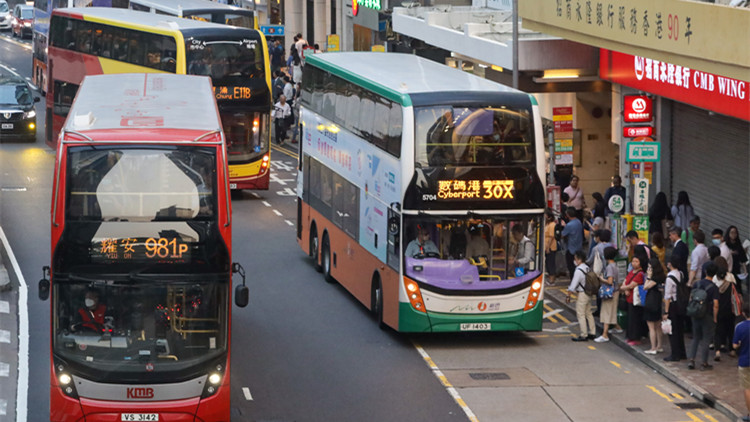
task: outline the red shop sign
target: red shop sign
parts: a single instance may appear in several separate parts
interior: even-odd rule
[[[634,122],[649,122],[653,119],[652,108],[652,101],[650,97],[639,95],[624,95],[624,106],[623,110],[624,116],[624,121],[629,123]]]
[[[623,127],[623,136],[632,138],[639,137],[650,137],[653,133],[653,128],[650,126],[634,126],[630,127]]]
[[[722,114],[750,121],[750,82],[725,77],[658,60],[601,49],[600,54],[600,78],[649,93],[665,97]]]

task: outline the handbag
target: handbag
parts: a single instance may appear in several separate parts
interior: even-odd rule
[[[620,294],[618,298],[618,310],[620,311],[627,312],[628,308],[627,298],[624,294]]]
[[[665,320],[662,320],[661,325],[662,332],[665,334],[670,335],[672,334],[672,326],[670,318]]]
[[[633,306],[644,306],[645,304],[648,291],[645,289],[643,285],[638,285],[637,288],[633,289]]]
[[[599,298],[603,300],[608,300],[613,298],[615,289],[614,284],[611,284],[601,283],[598,293]]]
[[[742,314],[743,301],[742,297],[736,289],[734,282],[731,285],[731,303],[732,311],[734,316],[741,316]]]

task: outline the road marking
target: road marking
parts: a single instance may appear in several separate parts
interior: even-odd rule
[[[684,397],[677,393],[671,393],[671,396],[679,400],[683,400],[684,398]]]
[[[698,409],[699,414],[700,413],[707,419],[711,422],[718,422],[717,420],[707,413],[701,409]]]
[[[261,199],[261,197],[258,193],[254,192],[250,192],[252,196],[253,196],[257,199]]]
[[[11,341],[10,336],[11,338],[10,331],[6,330],[5,330],[0,330],[0,343],[10,343]]]
[[[691,412],[686,412],[686,414],[691,420],[691,422],[704,422],[700,418],[696,416]]]
[[[275,209],[271,210],[278,216],[283,216],[283,214],[279,211]]]
[[[588,345],[590,346],[587,347],[591,350],[595,350],[597,349],[593,346]]]
[[[7,415],[7,400],[2,399],[1,401],[0,399],[0,415]]]
[[[286,223],[290,226],[294,226],[294,223],[289,220],[285,220]]]
[[[4,313],[8,314],[10,311],[9,301],[0,301],[0,313]]]
[[[448,392],[462,409],[471,422],[478,422],[478,419],[461,397],[457,390],[451,385],[447,379],[424,349],[418,344],[413,342],[414,346],[427,364],[433,372],[433,373],[441,382]]]
[[[286,186],[288,182],[294,182],[295,180],[294,178],[288,179],[283,179],[279,178],[278,174],[274,172],[273,171],[270,175],[270,182],[274,182],[279,184],[283,186]]]
[[[655,393],[669,402],[671,403],[675,402],[669,396],[663,393],[653,386],[651,386],[647,385],[646,387],[653,391]]]
[[[555,309],[543,315],[543,318],[548,318],[557,314],[563,311],[562,309]]]
[[[266,206],[267,207],[271,207],[271,204],[266,201],[262,201],[262,204]]]
[[[10,372],[10,364],[2,362],[0,362],[0,377],[8,377]]]
[[[610,361],[610,363],[616,367],[616,368],[621,369],[621,365],[618,363],[614,361]]]
[[[28,301],[28,288],[18,263],[2,227],[0,227],[0,239],[4,246],[13,270],[19,283],[18,308],[19,321],[18,332],[18,373],[16,407],[16,421],[27,421],[27,399],[29,371],[29,334]]]
[[[296,190],[295,190],[291,188],[287,187],[283,189],[285,190],[277,191],[276,190],[276,194],[282,196],[296,196]]]
[[[244,396],[247,401],[252,401],[253,399],[253,398],[248,387],[242,387],[242,389]]]

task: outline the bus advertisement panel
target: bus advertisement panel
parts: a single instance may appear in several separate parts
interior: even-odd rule
[[[50,421],[106,421],[119,420],[230,421],[230,386],[231,280],[233,272],[245,273],[238,264],[231,264],[231,206],[223,136],[209,78],[174,75],[131,74],[88,76],[83,82],[60,138],[55,164],[51,221],[51,263],[39,285],[40,299],[51,298],[51,324]],[[234,299],[239,307],[247,305],[247,291],[243,286]]]
[[[542,215],[545,205],[543,140],[538,106],[531,96],[409,54],[332,53],[310,57],[306,65],[302,91],[300,162],[298,182],[298,242],[330,281],[338,281],[375,314],[381,324],[405,332],[484,330],[541,330],[543,297],[542,260]],[[419,67],[419,74],[407,71]]]
[[[263,35],[256,30],[176,18],[171,22],[168,17],[124,9],[92,8],[82,9],[59,9],[54,11],[51,20],[49,58],[51,64],[48,70],[50,83],[47,99],[47,143],[53,147],[81,80],[89,74],[134,73],[170,73],[204,75],[212,78],[218,105],[226,135],[232,187],[238,189],[267,189],[270,173],[270,130],[271,90],[267,47]]]

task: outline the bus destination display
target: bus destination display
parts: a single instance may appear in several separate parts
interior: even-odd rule
[[[148,238],[107,238],[99,240],[93,239],[91,246],[91,258],[95,262],[138,261],[177,262],[184,262],[190,259],[189,244],[177,237],[169,238],[158,238],[150,237]]]
[[[469,180],[438,180],[438,185],[439,189],[437,195],[438,200],[458,201],[463,200],[510,200],[514,199],[514,180],[483,180],[471,179]]]

